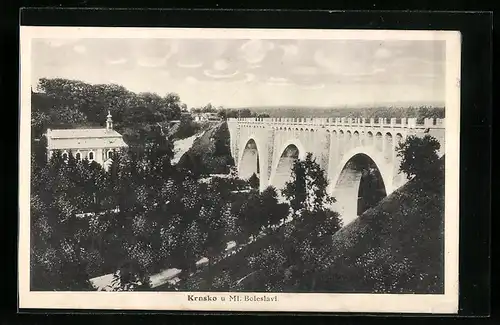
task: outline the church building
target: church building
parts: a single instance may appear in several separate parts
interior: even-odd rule
[[[68,158],[70,151],[77,160],[81,160],[86,158],[90,161],[94,161],[100,164],[106,169],[111,162],[113,152],[129,146],[124,142],[122,135],[113,129],[112,115],[108,112],[106,123],[106,128],[76,129],[48,129],[46,134],[48,155],[49,160],[54,151],[58,150],[62,152],[63,158]]]

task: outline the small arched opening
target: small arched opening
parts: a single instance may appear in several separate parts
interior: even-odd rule
[[[382,134],[381,132],[377,132],[375,136],[375,146],[377,150],[382,151],[382,145],[383,147],[382,138]]]
[[[360,136],[358,131],[355,131],[353,134],[353,138],[355,146],[359,145],[360,143]]]
[[[374,144],[373,137],[373,133],[370,131],[369,130],[366,134],[366,138],[367,144],[368,146],[372,146]]]
[[[393,138],[391,133],[387,132],[385,135],[385,142],[384,155],[386,159],[390,159],[392,158],[393,148]]]

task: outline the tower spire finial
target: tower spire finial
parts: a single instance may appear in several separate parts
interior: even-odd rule
[[[111,114],[109,109],[108,112],[106,123],[106,129],[109,130],[113,129],[112,115]]]

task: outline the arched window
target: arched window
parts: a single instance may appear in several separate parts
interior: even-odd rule
[[[68,154],[65,150],[62,155],[63,160],[66,160],[64,161],[68,160]]]
[[[107,154],[107,158],[110,159],[114,158],[113,157],[113,151],[112,150],[108,150]]]
[[[75,156],[76,160],[79,161],[81,160],[81,153],[79,152],[77,152]]]
[[[88,158],[90,161],[94,160],[94,154],[92,151],[88,153]]]

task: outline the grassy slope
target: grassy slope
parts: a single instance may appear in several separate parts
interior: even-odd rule
[[[444,271],[444,162],[444,156],[433,171],[421,179],[414,179],[386,198],[376,207],[367,211],[359,218],[335,234],[333,238],[334,244],[331,248],[328,263],[330,267],[311,279],[311,290],[343,292],[435,293],[443,293]]]
[[[234,162],[230,152],[229,139],[229,131],[226,122],[221,122],[208,129],[203,135],[195,140],[192,146],[180,159],[177,166],[193,169],[188,167],[194,165],[197,170],[210,174],[223,174],[229,172],[229,166],[234,165]]]
[[[444,184],[444,158],[425,178],[412,180],[386,198],[377,206],[367,211],[359,218],[336,233],[333,237],[333,245],[325,248],[322,252],[325,268],[299,280],[301,288],[285,288],[284,291],[345,292],[425,293],[443,293],[443,250]],[[231,257],[192,279],[198,286],[199,290],[213,290],[210,279],[221,272],[229,271],[232,281],[236,281],[253,271],[247,264],[246,257],[260,251],[273,242],[283,241],[282,230],[277,233],[257,241]],[[266,270],[260,270],[262,276],[252,277],[245,281],[245,291],[262,291]]]

